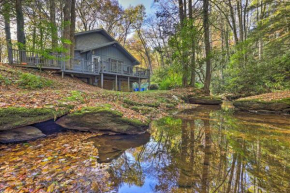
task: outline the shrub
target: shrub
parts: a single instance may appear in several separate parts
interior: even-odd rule
[[[151,84],[149,88],[151,90],[158,90],[159,88],[158,84]]]
[[[50,87],[53,83],[53,81],[49,80],[48,80],[45,78],[28,73],[24,73],[20,75],[20,80],[18,82],[18,86],[22,88],[29,89],[40,89],[46,87]]]
[[[158,90],[168,90],[174,88],[180,87],[182,84],[182,76],[178,69],[173,66],[166,66],[168,67],[163,67],[156,70],[152,77],[152,82],[157,83],[159,86]]]
[[[0,74],[0,85],[10,85],[12,83],[11,80],[8,80],[10,79],[3,76]]]

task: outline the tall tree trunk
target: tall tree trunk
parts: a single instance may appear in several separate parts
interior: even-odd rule
[[[237,3],[238,16],[239,24],[239,32],[240,32],[239,34],[240,38],[239,38],[242,43],[244,39],[244,34],[243,19],[243,13],[242,0],[238,0]]]
[[[22,0],[16,0],[15,3],[16,12],[17,26],[17,38],[19,46],[19,50],[25,50],[26,40],[24,30],[24,20],[22,8]]]
[[[202,182],[201,187],[202,191],[200,192],[205,193],[206,193],[210,192],[209,187],[209,178],[210,166],[211,148],[211,135],[209,119],[202,121],[204,122],[205,142],[204,155],[204,159],[202,173]],[[210,118],[209,115],[208,116],[207,114],[208,118]]]
[[[76,0],[72,0],[71,9],[71,15],[70,32],[70,39],[71,43],[70,48],[70,57],[72,60],[71,59],[71,64],[72,66],[72,62],[74,58],[74,54],[75,40],[75,27],[76,13],[75,6]]]
[[[44,36],[43,30],[44,32],[44,30],[41,23],[39,23],[39,27],[40,41],[40,49],[42,53],[44,49],[44,40],[43,42]]]
[[[183,4],[184,8],[184,18],[188,17],[187,16],[187,4],[186,0],[184,0]]]
[[[35,51],[36,47],[36,30],[37,24],[36,26],[36,21],[34,21],[33,24],[32,40],[32,51]],[[35,7],[33,10],[33,18],[37,18],[36,17]]]
[[[179,16],[180,20],[181,28],[183,28],[184,16],[183,5],[183,1],[181,0],[177,1],[179,2]]]
[[[147,45],[146,41],[142,35],[141,30],[142,29],[138,29],[137,32],[137,33],[142,44],[145,51],[146,59],[147,57],[150,72],[151,76],[153,73],[152,62],[150,54],[150,51]]]
[[[191,47],[192,51],[191,60],[191,78],[190,85],[193,87],[195,87],[195,81],[196,77],[195,72],[196,65],[195,60],[195,51],[196,53],[195,44],[195,35],[196,35],[194,31],[193,33],[194,28],[193,13],[192,0],[189,0],[188,6],[189,14],[189,18],[191,30],[192,37],[191,38]]]
[[[180,60],[182,64],[183,68],[182,84],[183,86],[187,86],[188,84],[188,66],[185,61],[185,58],[182,46],[182,42],[179,44],[181,44],[180,47],[181,45],[180,52],[181,58]],[[185,16],[186,11],[184,9],[184,4],[182,0],[177,1],[179,2],[179,11],[180,25],[181,29],[180,30],[182,31],[184,27],[186,15]],[[187,2],[185,1],[184,1],[185,3]]]
[[[235,44],[238,44],[239,39],[238,38],[237,31],[236,22],[234,9],[231,2],[233,0],[228,0],[228,2],[230,10],[230,14],[232,21],[233,32],[234,34]]]
[[[230,174],[227,188],[226,193],[230,193],[231,191],[231,189],[233,178],[235,168],[236,160],[236,154],[234,154],[233,157],[232,163],[231,170]]]
[[[206,94],[210,94],[210,90],[211,74],[211,61],[210,54],[211,50],[210,43],[209,18],[209,0],[204,0],[203,3],[203,18],[204,36],[205,51],[206,57],[206,74],[204,84],[204,90]]]
[[[11,9],[9,2],[6,0],[3,5],[3,9],[2,12],[4,17],[5,29],[6,43],[8,55],[8,60],[9,64],[11,64],[13,63],[12,46],[11,38],[10,23],[10,7]]]
[[[65,0],[65,3],[63,9],[63,21],[64,19],[63,27],[64,25],[63,34],[63,39],[67,40],[66,41],[70,40],[70,31],[71,13],[71,8],[72,0]],[[66,68],[70,69],[70,44],[64,42],[63,47],[64,45],[65,51],[66,62],[65,64]]]
[[[57,46],[57,32],[56,19],[55,14],[56,16],[55,9],[56,9],[55,6],[55,0],[50,0],[50,17],[51,33],[51,43],[52,49],[55,49]]]
[[[225,44],[227,56],[227,62],[229,62],[230,58],[230,53],[229,38],[229,27],[227,23],[225,31]]]
[[[243,29],[244,33],[244,40],[248,39],[247,38],[247,23],[248,15],[247,11],[249,0],[246,0],[245,6],[244,9],[244,20],[243,18],[244,22],[244,27],[243,25],[244,31]]]

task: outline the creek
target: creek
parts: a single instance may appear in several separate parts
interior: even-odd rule
[[[37,183],[46,186],[55,182],[55,189],[64,190],[94,192],[94,180],[103,185],[102,192],[183,192],[276,192],[283,193],[290,192],[290,131],[289,116],[275,115],[259,115],[247,113],[227,111],[211,106],[197,106],[196,108],[175,113],[172,116],[153,121],[148,132],[140,135],[116,135],[90,136],[80,139],[87,132],[77,132],[65,131],[53,134],[35,141],[21,144],[0,145],[0,159],[1,163],[0,172],[5,175],[0,178],[0,190],[4,190],[13,182],[15,189],[19,180],[18,189],[28,186],[30,182],[24,182],[16,177],[20,174],[25,175],[25,179],[34,178],[29,186],[33,187]],[[96,159],[97,164],[106,166],[107,176],[101,175],[101,171],[97,172],[88,161]],[[35,153],[35,164],[25,166],[25,173],[21,169],[20,161],[25,159]],[[67,176],[67,172],[63,172],[71,169],[71,167],[76,168],[76,176],[83,171],[81,179],[90,183],[82,183],[78,177]],[[69,147],[77,152],[73,153],[62,152]],[[98,150],[97,157],[91,154],[93,148]],[[50,178],[39,179],[43,172]],[[68,178],[73,179],[64,186],[63,184]],[[48,147],[54,143],[59,143],[59,146]],[[100,182],[100,178],[106,178],[105,182]],[[43,167],[50,166],[44,169],[38,167]],[[15,180],[10,176],[15,175]],[[55,168],[51,172],[50,168]]]

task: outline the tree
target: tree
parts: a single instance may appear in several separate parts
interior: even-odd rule
[[[210,36],[209,17],[209,0],[203,0],[203,18],[204,36],[205,51],[206,61],[206,74],[204,88],[205,93],[208,94],[210,93],[211,72],[211,51],[210,40]]]
[[[74,59],[74,55],[75,39],[75,27],[76,17],[76,13],[75,6],[76,0],[72,0],[71,7],[71,13],[70,30],[70,42],[71,40],[70,49],[70,58]]]
[[[24,30],[24,18],[22,8],[22,0],[16,0],[15,3],[16,16],[17,26],[17,37],[19,50],[25,50],[26,46],[26,40]]]
[[[63,13],[64,17],[63,22],[63,46],[65,49],[65,55],[67,60],[66,63],[66,68],[70,69],[70,47],[71,41],[70,43],[71,27],[71,12],[72,0],[66,0],[63,9]]]
[[[56,16],[55,11],[56,9],[55,4],[55,0],[51,0],[49,1],[50,3],[50,17],[51,33],[51,45],[52,49],[56,48],[58,44],[57,41],[58,37],[57,39],[57,28],[55,14]]]
[[[8,60],[9,64],[11,64],[13,63],[12,46],[10,24],[10,18],[11,4],[6,0],[5,0],[2,5],[2,14],[4,18],[5,28],[6,43],[8,55]]]

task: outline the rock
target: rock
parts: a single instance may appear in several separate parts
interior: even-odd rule
[[[8,143],[23,142],[36,139],[39,138],[47,136],[44,134],[38,129],[34,127],[30,126],[25,126],[27,127],[23,127],[9,130],[0,132],[0,143]]]
[[[54,109],[44,108],[37,108],[11,107],[9,108],[0,108],[0,131],[3,131],[21,127],[26,126],[56,118],[65,114],[70,110],[68,109],[56,111]]]
[[[272,102],[256,101],[244,100],[236,101],[232,104],[239,110],[248,111],[262,113],[285,113],[289,112],[290,106],[290,104],[289,104],[282,102],[276,102],[278,101]]]
[[[89,107],[91,108],[86,108],[63,117],[55,122],[65,128],[70,129],[83,131],[98,132],[110,132],[126,134],[139,134],[143,133],[148,129],[149,125],[148,123],[143,123],[138,120],[132,120],[125,118],[123,118],[121,112],[113,111],[107,108]]]
[[[174,95],[172,97],[175,101],[179,101],[178,97]]]
[[[93,141],[94,142],[94,146],[98,149],[99,155],[98,162],[101,163],[106,163],[110,162],[115,159],[116,159],[120,156],[128,149],[138,147],[145,144],[149,141],[150,137],[150,133],[143,133],[145,134],[137,135],[117,135],[109,136],[111,135],[106,135],[90,138],[89,141]]]
[[[196,104],[211,105],[218,105],[222,104],[222,99],[217,97],[209,97],[211,96],[199,97],[192,96],[190,97],[189,98],[189,103],[192,104]]]

